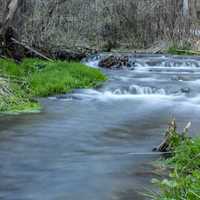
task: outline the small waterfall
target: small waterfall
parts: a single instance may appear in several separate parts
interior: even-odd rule
[[[110,77],[110,81],[102,87],[96,90],[92,89],[88,90],[81,90],[79,93],[75,92],[72,96],[78,99],[94,100],[100,100],[104,101],[111,100],[122,100],[129,99],[133,100],[144,99],[163,99],[167,100],[184,99],[182,100],[188,99],[195,95],[196,91],[200,92],[199,86],[200,66],[200,58],[191,56],[182,56],[160,55],[153,55],[133,54],[122,54],[122,56],[127,55],[129,64],[132,68],[129,67],[125,68],[125,67],[120,70],[111,70],[105,69],[105,73]],[[83,61],[88,65],[94,67],[99,67],[98,63],[103,59],[111,55],[109,54],[102,54],[104,53],[91,56]],[[189,9],[189,5],[188,0],[184,0],[184,9],[185,11]]]
[[[108,99],[117,100],[131,99],[148,97],[152,98],[152,97],[156,98],[160,98],[162,97],[166,98],[170,98],[170,96],[167,96],[166,93],[165,89],[161,88],[160,89],[152,87],[135,85],[131,85],[126,88],[107,88],[102,91],[98,91],[94,89],[86,89],[78,90],[75,92],[71,94],[65,96],[66,99],[74,100],[72,99],[79,100],[92,100],[96,99],[104,101],[107,101]]]
[[[186,58],[169,56],[159,56],[145,57],[145,55],[136,55],[132,54],[134,55],[129,55],[129,67],[127,67],[127,69],[144,72],[147,71],[151,71],[155,69],[159,69],[160,70],[165,71],[169,69],[176,70],[182,70],[186,69],[191,70],[191,69],[200,70],[200,63],[198,59],[195,59],[191,57]],[[104,58],[109,56],[110,55],[102,54],[98,54],[85,58],[82,62],[92,67],[98,68],[99,66],[99,62]],[[188,12],[189,6],[188,0],[182,0],[185,2],[184,3],[183,9],[186,14]]]
[[[133,94],[133,93],[138,94],[144,94],[148,95],[149,94],[164,94],[162,95],[166,94],[165,90],[161,88],[162,89],[153,88],[145,86],[147,87],[144,87],[136,85],[132,85],[129,87],[129,91]]]
[[[150,87],[145,87],[137,85],[132,85],[130,86],[126,89],[121,89],[119,88],[112,91],[113,94],[118,95],[125,95],[129,94],[134,95],[149,95],[154,94],[165,95],[166,93],[166,92],[163,88],[159,89]]]

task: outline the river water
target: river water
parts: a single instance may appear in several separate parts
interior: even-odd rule
[[[112,70],[102,70],[108,75],[109,79],[102,87],[95,89],[76,90],[72,93],[40,100],[44,107],[43,112],[36,114],[26,114],[15,116],[5,116],[0,118],[0,199],[5,200],[130,200],[142,200],[146,198],[141,193],[151,188],[150,180],[153,176],[151,162],[160,157],[156,155],[143,155],[139,153],[151,152],[152,148],[160,142],[170,119],[175,117],[181,130],[188,121],[192,121],[192,127],[190,131],[192,135],[198,134],[200,127],[199,119],[200,115],[200,59],[192,57],[176,57],[160,55],[138,55],[132,57],[133,64],[131,69]],[[95,56],[87,60],[87,64],[96,67],[101,56]]]

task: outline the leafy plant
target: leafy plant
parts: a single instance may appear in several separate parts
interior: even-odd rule
[[[151,199],[158,200],[200,200],[200,138],[191,139],[187,137],[185,140],[181,140],[174,150],[175,152],[172,158],[168,159],[167,162],[168,166],[172,167],[173,169],[170,174],[168,179],[161,180],[153,179],[152,182],[157,185],[160,189],[160,193],[151,195]]]

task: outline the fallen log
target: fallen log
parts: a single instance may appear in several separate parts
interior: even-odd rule
[[[3,55],[0,55],[0,58],[6,59],[7,57]]]
[[[17,44],[20,45],[26,49],[33,53],[41,58],[42,58],[48,61],[53,62],[53,60],[41,53],[31,47],[26,44],[22,42],[20,42],[14,38],[11,38],[12,41]]]
[[[86,57],[88,55],[84,52],[81,52],[69,50],[58,50],[52,53],[54,59],[64,60],[68,60],[68,61],[72,60],[76,60],[79,61]]]
[[[83,59],[92,54],[96,54],[101,51],[98,49],[88,47],[84,46],[74,46],[68,47],[64,46],[62,47],[58,47],[54,49],[50,50],[49,55],[51,55],[52,58],[62,60],[66,60],[70,61],[71,60],[75,60],[79,61]]]
[[[187,136],[190,126],[191,126],[191,122],[189,122],[183,130],[182,134],[179,134],[177,131],[176,120],[174,119],[173,118],[172,122],[169,123],[169,126],[166,131],[165,136],[162,142],[158,146],[153,149],[153,151],[162,152],[169,152],[173,150],[173,143],[172,145],[173,141],[171,141],[175,138],[180,138],[178,139],[183,140],[187,138],[188,138],[188,134]]]
[[[172,138],[173,134],[176,134],[176,122],[175,120],[176,119],[172,120],[173,121],[169,123],[169,126],[167,130],[166,131],[164,139],[157,147],[153,149],[153,151],[164,152],[165,152],[169,151],[171,136]]]

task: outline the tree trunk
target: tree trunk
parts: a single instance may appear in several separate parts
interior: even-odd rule
[[[183,14],[186,18],[189,14],[189,0],[183,0]]]
[[[18,8],[19,2],[19,0],[9,0],[6,5],[6,8],[3,15],[3,21],[1,25],[0,34],[1,35],[3,35],[3,37],[6,32],[9,26],[11,26],[12,23],[16,12]]]
[[[4,55],[5,55],[12,58],[16,61],[21,61],[21,60],[23,56],[23,51],[21,47],[20,49],[18,44],[18,47],[12,40],[12,38],[18,39],[17,33],[12,26],[15,15],[19,6],[19,1],[21,0],[6,0],[5,8],[3,14],[2,23],[0,29],[0,52],[1,56]]]

